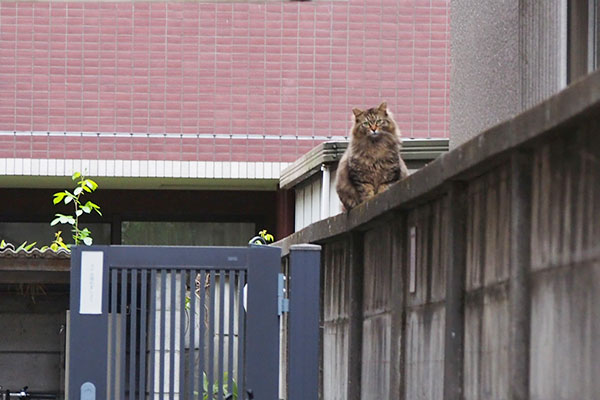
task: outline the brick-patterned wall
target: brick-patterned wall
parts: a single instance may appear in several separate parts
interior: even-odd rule
[[[156,3],[0,2],[0,157],[51,158],[204,160],[229,161],[292,161],[328,136],[345,136],[350,128],[351,107],[372,107],[385,99],[394,112],[405,137],[448,137],[449,35],[449,0],[351,0],[327,2],[236,3]],[[101,133],[93,137],[28,135],[32,132]],[[281,139],[248,139],[251,134],[285,137]],[[285,140],[296,135],[308,140]],[[156,137],[148,134],[170,134]]]

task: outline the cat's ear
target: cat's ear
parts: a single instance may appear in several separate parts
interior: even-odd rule
[[[381,103],[378,107],[378,111],[383,112],[385,113],[387,110],[387,102],[385,101]]]
[[[364,112],[357,108],[354,108],[352,111],[355,117],[357,117],[363,113]]]

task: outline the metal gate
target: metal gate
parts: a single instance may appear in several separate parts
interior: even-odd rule
[[[190,400],[263,399],[274,400],[278,398],[279,327],[277,290],[280,265],[280,249],[263,246],[238,248],[93,246],[73,249],[71,267],[69,398],[87,400],[163,399]]]

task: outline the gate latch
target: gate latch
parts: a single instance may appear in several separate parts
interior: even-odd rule
[[[278,276],[278,315],[281,316],[285,312],[289,312],[289,300],[286,296],[285,282],[286,278],[283,273],[279,273]]]

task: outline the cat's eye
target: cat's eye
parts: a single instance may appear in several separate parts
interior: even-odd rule
[[[368,127],[369,125],[370,124],[366,121],[361,124],[361,125],[365,127]]]

